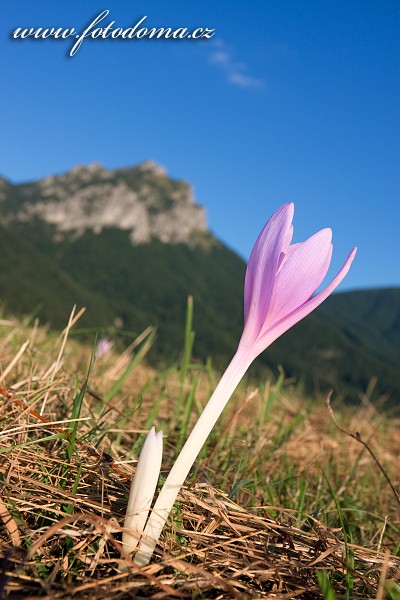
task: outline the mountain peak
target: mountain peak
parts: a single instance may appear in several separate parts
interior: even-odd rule
[[[147,243],[154,239],[167,243],[181,243],[192,244],[197,234],[208,233],[205,208],[195,202],[192,188],[187,182],[173,179],[168,176],[166,169],[150,159],[133,167],[113,170],[109,170],[97,163],[76,166],[66,173],[47,177],[35,182],[18,186],[13,186],[18,198],[7,217],[8,221],[30,222],[36,219],[44,221],[55,227],[55,239],[62,239],[71,232],[77,238],[89,229],[98,234],[105,228],[116,228],[129,231],[132,245]]]
[[[156,162],[152,160],[148,160],[138,165],[137,164],[137,169],[144,172],[148,172],[154,174],[154,175],[163,176],[167,177],[168,175],[166,168],[156,163]]]
[[[110,172],[99,163],[94,162],[87,165],[77,165],[70,170],[68,174],[73,176],[84,177],[96,175],[96,176],[106,174]]]

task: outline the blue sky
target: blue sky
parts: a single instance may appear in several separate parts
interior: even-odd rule
[[[0,172],[15,183],[69,170],[73,165],[99,162],[109,168],[132,165],[150,158],[164,165],[173,177],[185,179],[194,185],[197,201],[206,206],[211,230],[246,259],[262,226],[276,208],[287,201],[295,201],[295,241],[300,241],[324,226],[333,228],[334,254],[331,273],[338,268],[354,245],[359,247],[358,256],[340,290],[400,284],[399,254],[400,74],[400,5],[397,1],[331,0],[177,1],[48,1],[8,0],[3,8],[0,25],[0,44],[3,91],[0,103]],[[115,21],[114,27],[130,28],[145,15],[147,27],[205,27],[216,30],[211,40],[85,39],[74,57],[68,56],[75,39],[57,40],[12,39],[11,34],[17,27],[74,27],[79,34],[105,9],[111,11],[99,26]]]

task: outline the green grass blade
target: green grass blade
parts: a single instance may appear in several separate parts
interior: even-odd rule
[[[14,450],[18,448],[24,448],[31,445],[38,444],[49,441],[60,439],[68,439],[64,434],[59,433],[51,435],[18,444],[0,447],[0,454],[5,454]]]
[[[387,595],[388,600],[400,600],[400,584],[393,580],[387,580],[385,583],[385,589],[388,595],[388,597]]]
[[[326,571],[317,571],[317,577],[320,588],[324,600],[336,600],[336,595],[332,586],[328,575]]]
[[[190,365],[194,340],[194,333],[192,329],[193,321],[193,297],[189,295],[187,301],[186,319],[185,324],[184,345],[180,367],[180,375],[179,379],[180,383],[179,388],[179,393],[174,412],[175,423],[179,423],[180,416],[185,395],[185,384]]]
[[[127,367],[121,376],[114,384],[105,396],[107,402],[113,401],[113,399],[120,391],[124,382],[132,371],[142,360],[149,350],[155,337],[156,331],[155,329],[151,329],[145,340],[141,346],[139,350],[132,358],[129,363]]]
[[[263,418],[263,422],[266,423],[269,419],[273,406],[282,389],[283,384],[284,380],[284,372],[281,366],[278,367],[279,372],[279,376],[272,390],[268,395],[265,405]]]
[[[183,445],[186,436],[190,418],[192,408],[199,380],[199,377],[194,377],[191,382],[191,387],[186,400],[184,413],[182,419],[179,434],[178,447],[177,445],[176,451],[180,450]]]
[[[354,586],[353,574],[354,568],[354,552],[349,548],[349,544],[353,542],[350,528],[347,519],[346,519],[339,501],[331,484],[324,472],[323,474],[326,481],[333,499],[342,529],[343,530],[345,550],[346,576],[346,600],[350,600],[353,596]]]
[[[75,443],[83,401],[86,393],[90,373],[94,362],[96,341],[95,341],[90,360],[89,365],[85,379],[79,393],[75,394],[72,407],[71,418],[74,420],[72,425],[70,437],[69,442],[67,449],[67,455],[69,460],[70,460],[75,449]]]

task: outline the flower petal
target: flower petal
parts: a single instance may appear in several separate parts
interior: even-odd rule
[[[277,210],[267,223],[261,232],[256,242],[250,257],[246,272],[244,298],[245,328],[244,333],[245,343],[252,343],[257,336],[266,318],[272,296],[275,279],[281,253],[286,250],[291,238],[291,223],[293,218],[294,208],[293,203],[288,203]]]
[[[341,282],[347,274],[357,252],[357,246],[350,253],[336,276],[326,288],[316,295],[311,298],[301,306],[300,306],[276,324],[258,339],[255,349],[258,355],[263,351],[273,342],[290,328],[309,314],[323,302],[336,288]]]
[[[332,254],[332,233],[330,229],[323,229],[304,242],[290,248],[277,275],[269,310],[264,330],[269,329],[287,315],[307,301],[321,284],[328,270]]]

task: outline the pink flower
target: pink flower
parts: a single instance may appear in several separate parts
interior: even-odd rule
[[[289,203],[277,210],[260,233],[250,257],[245,278],[244,303],[245,325],[237,350],[209,401],[204,409],[174,464],[162,488],[145,527],[135,559],[136,564],[143,566],[149,562],[166,520],[178,493],[205,441],[241,379],[254,359],[281,335],[322,303],[340,283],[347,273],[356,253],[356,247],[352,250],[339,272],[329,285],[321,292],[313,296],[327,273],[332,256],[331,229],[324,229],[302,243],[290,245],[293,233],[292,221],[294,210],[293,204]]]
[[[357,248],[352,250],[339,272],[329,285],[317,295],[313,295],[322,282],[330,265],[332,253],[332,233],[329,228],[321,230],[304,242],[290,245],[293,234],[292,222],[294,211],[294,203],[289,203],[278,209],[263,228],[252,251],[246,273],[244,295],[245,324],[239,347],[252,349],[254,358],[286,331],[314,310],[329,296],[345,277],[355,256]]]
[[[98,344],[96,355],[99,358],[104,356],[108,353],[109,353],[113,345],[107,338],[101,338]]]

